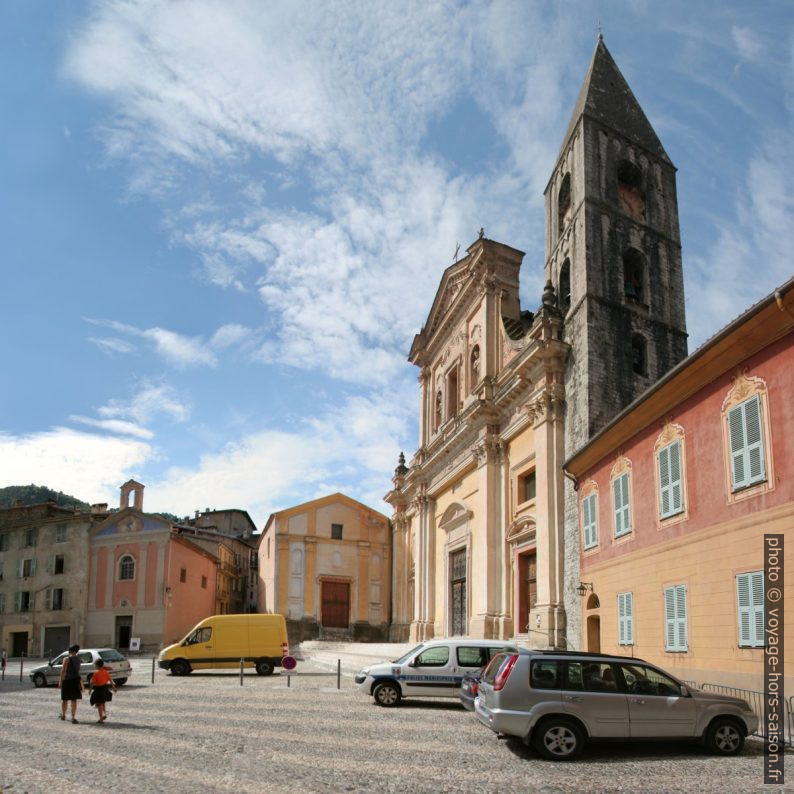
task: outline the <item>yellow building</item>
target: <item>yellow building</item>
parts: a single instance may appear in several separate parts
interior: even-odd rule
[[[340,493],[331,495],[271,514],[259,539],[260,580],[259,611],[280,613],[286,616],[291,642],[330,636],[363,641],[378,641],[386,638],[389,621],[391,546],[389,518]]]

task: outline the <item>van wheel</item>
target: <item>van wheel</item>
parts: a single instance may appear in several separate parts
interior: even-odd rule
[[[36,673],[33,677],[33,682],[35,687],[39,688],[47,686],[47,679],[43,673]]]
[[[717,718],[710,724],[705,737],[705,745],[708,752],[716,755],[729,756],[738,754],[743,748],[745,738],[743,733],[733,720],[726,718]]]
[[[260,659],[255,662],[255,667],[257,674],[265,676],[272,674],[274,670],[274,666],[269,660],[265,659]]]
[[[548,718],[535,727],[532,734],[532,744],[535,750],[546,759],[560,761],[572,760],[580,754],[584,747],[584,737],[580,728],[574,721],[562,717],[558,718]]]
[[[170,670],[172,675],[177,676],[186,676],[191,672],[191,668],[188,662],[181,659],[177,659],[171,663]]]
[[[384,682],[377,685],[374,689],[372,693],[375,700],[378,705],[386,707],[396,706],[400,701],[401,697],[401,692],[398,685],[392,682]]]

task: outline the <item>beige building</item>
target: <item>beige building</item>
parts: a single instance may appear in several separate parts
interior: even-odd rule
[[[388,632],[390,593],[390,525],[385,516],[342,494],[337,493],[271,514],[259,541],[259,560],[260,578],[259,611],[285,614],[291,642],[323,636],[334,636],[365,641],[385,640]]]

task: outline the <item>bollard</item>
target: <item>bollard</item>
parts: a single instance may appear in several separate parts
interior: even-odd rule
[[[337,659],[337,689],[341,689],[341,659]]]
[[[240,686],[243,686],[243,678],[244,664],[244,660],[245,659],[241,658],[240,663]]]
[[[23,668],[24,652],[20,657],[20,669],[19,678],[20,684],[23,680]]]
[[[287,677],[287,683],[288,689],[291,685],[290,683],[291,679],[291,676],[288,672]]]
[[[152,685],[154,683],[155,671],[155,665],[156,659],[154,656],[152,659],[152,664],[151,681]]]

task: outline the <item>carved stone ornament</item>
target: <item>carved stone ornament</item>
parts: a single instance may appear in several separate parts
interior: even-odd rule
[[[579,491],[580,497],[582,500],[594,493],[598,493],[599,488],[597,483],[593,479],[589,479],[581,485]]]
[[[722,411],[724,412],[729,408],[746,400],[754,395],[766,393],[767,389],[767,384],[761,377],[747,376],[747,370],[737,370],[736,374],[733,378],[733,385],[731,389],[722,404]]]
[[[508,543],[515,544],[519,544],[533,539],[536,534],[536,522],[534,518],[526,516],[517,519],[510,524],[506,533],[505,539]]]
[[[684,428],[680,425],[672,422],[671,418],[666,421],[654,445],[654,453],[676,440],[683,439],[685,435]]]
[[[472,342],[476,342],[481,338],[482,334],[481,324],[476,324],[471,327],[470,337]]]
[[[613,480],[625,472],[630,472],[632,468],[632,464],[630,460],[621,453],[619,453],[615,463],[612,468],[610,474],[610,480]]]

